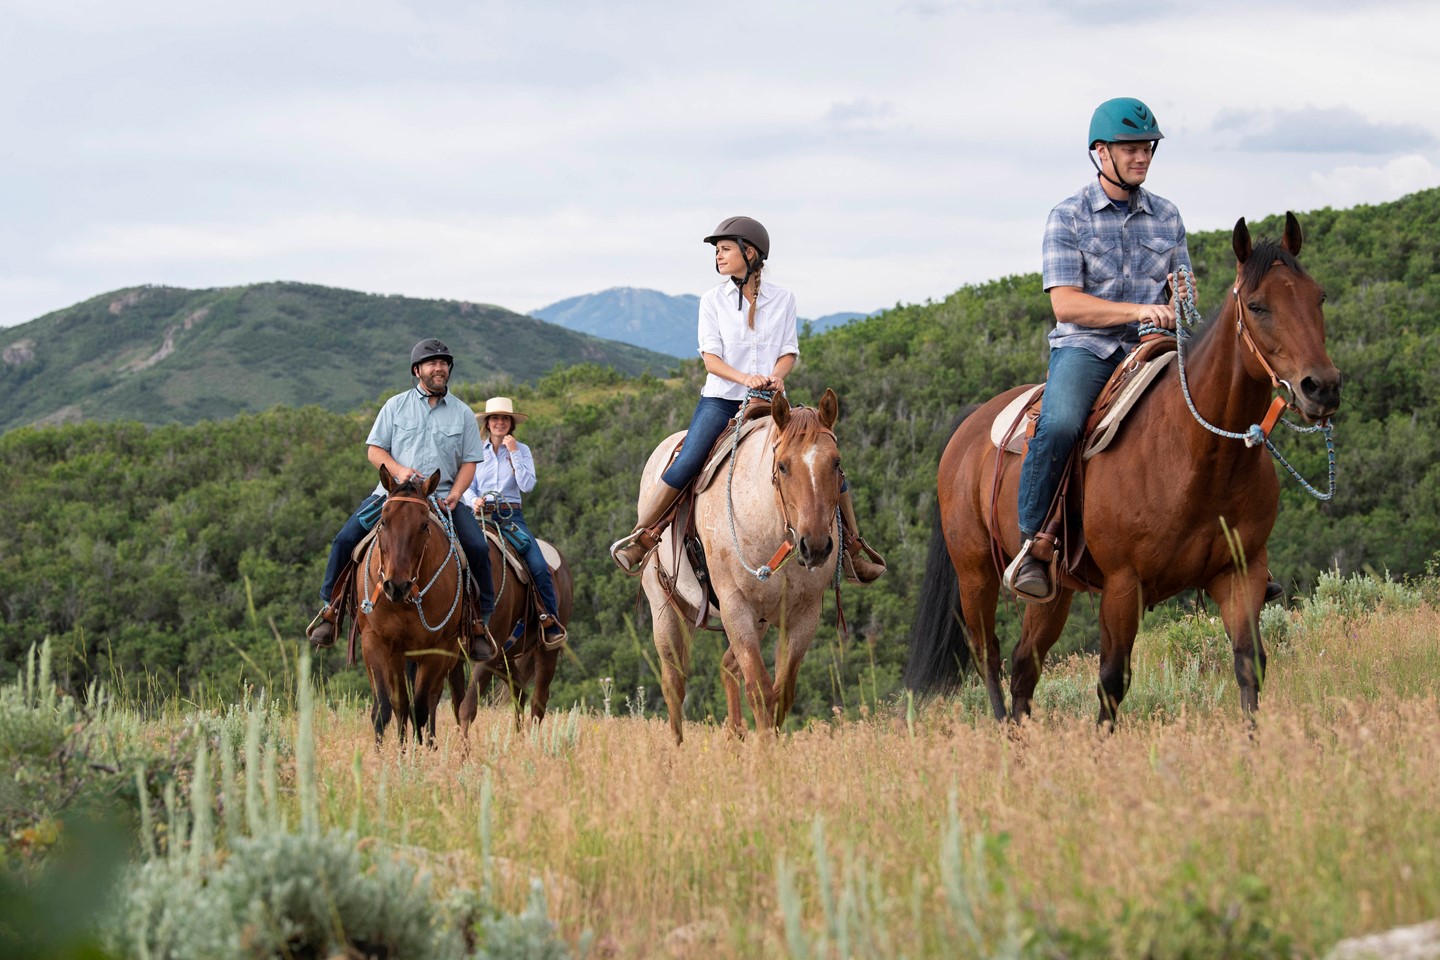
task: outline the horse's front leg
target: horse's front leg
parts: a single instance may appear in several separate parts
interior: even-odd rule
[[[1129,570],[1107,575],[1100,605],[1099,622],[1101,637],[1100,675],[1097,689],[1100,705],[1097,723],[1112,726],[1118,715],[1118,709],[1128,690],[1131,678],[1131,655],[1143,608],[1143,593],[1137,578]]]
[[[661,597],[655,597],[647,581],[646,588],[652,607],[653,639],[659,660],[661,689],[666,703],[669,722],[677,746],[683,742],[683,709],[690,659],[691,638],[689,625],[682,619],[672,605]],[[654,575],[647,571],[646,578]]]
[[[547,709],[550,692],[550,686],[556,671],[560,653],[560,649],[552,650],[539,649],[535,653],[536,661],[532,695],[530,699],[532,721],[537,724],[543,721]]]
[[[813,610],[808,610],[784,621],[779,637],[775,659],[774,708],[774,726],[778,730],[793,707],[800,666],[810,646],[819,623],[820,604],[816,603]]]
[[[1207,587],[1207,591],[1218,605],[1223,623],[1231,640],[1234,658],[1234,669],[1242,710],[1248,718],[1258,709],[1260,687],[1263,683],[1267,660],[1259,629],[1259,615],[1263,607],[1268,568],[1264,550],[1248,564],[1246,571],[1231,569],[1220,575]]]
[[[757,732],[776,730],[777,724],[775,684],[764,661],[761,644],[767,626],[757,621],[748,608],[732,601],[728,609],[741,608],[733,613],[724,613],[728,606],[721,600],[722,618],[729,643],[729,650],[733,652],[743,686],[755,720]],[[743,732],[744,720],[740,717],[737,732]],[[736,718],[732,710],[731,724],[736,726]]]

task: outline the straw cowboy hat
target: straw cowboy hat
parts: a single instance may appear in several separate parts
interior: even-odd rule
[[[528,419],[528,415],[517,413],[513,407],[513,402],[509,397],[497,397],[488,398],[483,414],[478,415],[482,423],[491,415],[503,415],[511,417],[514,425],[516,426]]]

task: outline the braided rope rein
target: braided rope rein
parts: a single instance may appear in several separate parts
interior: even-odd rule
[[[428,499],[432,512],[439,518],[448,543],[447,555],[438,565],[429,583],[409,599],[415,605],[420,622],[431,633],[437,633],[447,625],[458,607],[462,595],[463,579],[457,575],[456,591],[449,610],[439,624],[431,626],[425,614],[423,600],[433,586],[448,563],[456,563],[458,575],[461,570],[457,547],[458,541],[451,518],[439,505],[438,499],[432,494]],[[377,548],[378,537],[370,542],[362,568],[363,599],[360,605],[362,612],[368,615],[373,612],[373,607],[369,568],[370,554]]]
[[[1147,323],[1140,325],[1140,335],[1162,334],[1176,339],[1180,383],[1187,406],[1197,423],[1212,433],[1225,438],[1242,440],[1248,448],[1263,444],[1270,453],[1311,496],[1321,501],[1332,500],[1336,491],[1336,460],[1332,425],[1329,418],[1310,426],[1298,425],[1283,417],[1278,421],[1297,433],[1323,433],[1327,451],[1328,492],[1322,494],[1283,456],[1259,424],[1253,424],[1243,432],[1228,431],[1209,423],[1196,408],[1188,386],[1185,349],[1194,328],[1201,320],[1194,298],[1194,280],[1188,266],[1181,264],[1177,270],[1178,279],[1187,291],[1185,297],[1178,300],[1176,330],[1170,331]]]

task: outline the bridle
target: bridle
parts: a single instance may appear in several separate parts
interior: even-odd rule
[[[439,519],[449,545],[447,556],[437,565],[434,575],[423,588],[418,586],[425,557],[431,538],[426,535],[410,581],[411,588],[408,600],[414,604],[420,622],[430,632],[435,633],[444,628],[459,607],[464,585],[463,571],[460,567],[456,536],[452,524],[439,506],[434,495],[427,499],[400,495],[386,497],[386,503],[418,503]],[[438,624],[432,625],[427,620],[423,604],[424,599],[446,568],[448,560],[456,564],[456,590],[449,609],[444,618]],[[361,611],[368,615],[372,613],[387,578],[384,565],[385,551],[381,548],[376,564],[379,578],[372,589],[370,583],[370,561],[381,539],[378,532],[367,549],[362,565],[363,575]]]

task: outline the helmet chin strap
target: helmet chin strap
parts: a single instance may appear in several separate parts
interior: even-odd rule
[[[737,310],[743,310],[744,306],[743,292],[753,274],[753,263],[746,253],[751,247],[744,239],[734,238],[739,246],[742,258],[746,266],[746,271],[743,279],[731,276],[731,281],[737,286]]]
[[[1093,147],[1086,153],[1101,178],[1123,190],[1129,193],[1137,189],[1137,185],[1132,185],[1120,178],[1107,175],[1096,159],[1096,152]],[[1158,151],[1158,140],[1152,142],[1151,157]],[[1116,169],[1114,160],[1111,156],[1112,169]]]
[[[1100,177],[1108,182],[1129,193],[1136,189],[1135,185],[1130,184],[1122,179],[1113,178],[1105,173],[1103,168],[1096,159],[1095,152],[1092,148],[1087,154]]]

